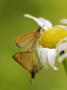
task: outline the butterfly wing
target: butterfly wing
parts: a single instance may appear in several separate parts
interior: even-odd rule
[[[17,53],[13,56],[16,61],[27,70],[30,72],[31,72],[32,68],[32,53],[30,52],[23,52],[25,53],[19,52],[21,53]]]
[[[40,64],[38,59],[40,58],[37,58],[37,56],[35,52],[31,52],[27,51],[28,52],[24,52],[16,53],[13,57],[18,63],[28,71],[29,71],[32,77],[33,79],[35,75],[40,69]]]
[[[18,47],[22,48],[23,51],[27,51],[31,48],[35,46],[37,37],[39,32],[38,31],[38,30],[34,31],[33,31],[22,36],[16,39],[15,42]]]

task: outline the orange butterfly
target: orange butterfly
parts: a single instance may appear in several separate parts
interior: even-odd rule
[[[32,78],[34,78],[36,73],[38,73],[38,72],[41,68],[41,63],[40,65],[39,59],[35,52],[31,52],[27,51],[25,52],[21,52],[17,53],[14,55],[13,56],[14,59],[23,67],[30,73]]]
[[[40,35],[41,28],[37,29],[39,30],[33,31],[22,36],[16,39],[15,42],[18,47],[22,48],[22,51],[28,51],[32,49],[36,46],[36,43]]]
[[[40,60],[39,59],[38,54],[35,48],[36,47],[37,39],[38,41],[40,34],[40,29],[41,31],[40,27],[38,30],[31,32],[25,35],[20,37],[15,40],[16,45],[20,47],[20,49],[21,47],[23,51],[15,54],[14,56],[13,54],[13,58],[23,67],[28,71],[29,71],[33,79],[35,76],[35,75],[41,68]]]

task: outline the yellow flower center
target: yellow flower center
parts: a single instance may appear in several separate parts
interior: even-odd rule
[[[50,48],[55,48],[58,41],[60,41],[62,39],[67,36],[67,30],[66,30],[62,28],[58,29],[59,28],[53,28],[46,31],[43,31],[41,34],[39,41],[39,45],[40,43],[43,47]]]

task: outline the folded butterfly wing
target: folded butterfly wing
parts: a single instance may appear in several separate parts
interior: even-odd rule
[[[22,36],[16,39],[15,42],[18,47],[22,48],[23,51],[27,51],[35,46],[37,38],[39,33],[37,29],[36,31],[33,31]]]
[[[26,52],[28,51],[24,52],[16,53],[13,57],[18,63],[28,71],[29,71],[33,79],[35,75],[38,71],[39,71],[41,67],[40,63],[38,59],[39,59],[36,54],[35,52],[28,52],[30,51]]]

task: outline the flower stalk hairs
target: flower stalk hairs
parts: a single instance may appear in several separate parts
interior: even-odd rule
[[[38,42],[36,46],[36,50],[37,49],[40,60],[41,63],[43,67],[47,68],[50,67],[54,70],[58,70],[58,68],[57,68],[55,63],[57,62],[61,62],[64,61],[67,56],[67,26],[65,25],[59,25],[53,26],[51,22],[43,18],[37,18],[28,14],[25,14],[24,16],[31,19],[37,23],[43,30],[43,32],[41,32],[41,35]],[[63,24],[67,24],[67,19],[62,19],[59,21]]]

